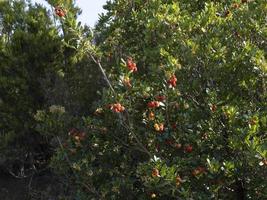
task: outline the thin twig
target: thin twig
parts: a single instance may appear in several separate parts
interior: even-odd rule
[[[115,91],[108,78],[99,60],[95,59],[93,55],[90,53],[89,52],[91,59],[92,57],[92,59],[98,66],[101,71],[102,75],[104,76],[105,80],[109,86],[113,93],[115,93]]]

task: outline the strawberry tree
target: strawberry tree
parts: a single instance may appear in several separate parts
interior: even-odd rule
[[[67,172],[72,171],[78,197],[85,199],[201,199],[263,199],[267,197],[266,184],[267,168],[266,161],[267,157],[266,134],[267,129],[266,80],[266,19],[267,7],[263,1],[194,1],[176,0],[170,1],[156,0],[150,1],[130,0],[116,0],[105,5],[107,13],[102,16],[95,30],[96,37],[84,37],[75,27],[63,26],[72,31],[76,38],[82,38],[80,45],[73,45],[73,48],[88,56],[95,62],[95,66],[102,74],[107,86],[102,92],[102,99],[98,104],[94,115],[85,117],[64,135],[59,136],[67,142],[60,147],[53,161],[54,166],[59,168],[63,162],[68,166],[60,171]],[[46,120],[41,120],[45,126]]]

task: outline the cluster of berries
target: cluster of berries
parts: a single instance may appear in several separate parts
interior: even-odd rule
[[[55,8],[55,14],[60,17],[64,17],[66,15],[66,11],[62,8],[58,6],[56,7]]]
[[[125,109],[126,108],[119,103],[115,103],[115,104],[110,105],[110,109],[114,112],[116,113],[120,113],[124,111]]]
[[[136,64],[131,57],[127,59],[127,68],[132,72],[137,72],[137,68]]]
[[[160,102],[158,101],[152,101],[147,104],[148,108],[158,108],[160,106]]]
[[[159,132],[163,132],[164,130],[164,124],[162,123],[157,124],[159,123],[154,124],[154,126],[155,130]]]
[[[169,79],[167,82],[169,87],[172,88],[176,87],[177,83],[177,79],[175,75],[173,74]]]
[[[69,131],[68,135],[78,142],[79,142],[85,139],[86,137],[86,133],[84,132],[78,131],[77,129],[73,128]]]

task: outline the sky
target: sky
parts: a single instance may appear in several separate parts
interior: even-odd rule
[[[80,15],[79,20],[84,24],[86,24],[92,27],[94,26],[98,19],[98,15],[103,12],[104,12],[103,7],[104,3],[105,5],[106,0],[76,0],[77,4],[82,10],[83,11],[81,17]],[[33,2],[37,2],[43,4],[43,5],[47,5],[45,1],[46,0],[32,0]]]

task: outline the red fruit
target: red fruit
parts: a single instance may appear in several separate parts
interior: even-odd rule
[[[155,130],[159,132],[163,132],[164,130],[164,124],[163,123],[157,124],[158,123],[154,124],[154,126]]]
[[[81,132],[78,134],[79,140],[84,140],[86,136],[86,133],[85,132]]]
[[[164,132],[164,124],[162,123],[159,125],[161,133],[163,130]]]
[[[79,132],[76,128],[75,130],[74,128],[70,130],[69,135],[78,142],[79,142],[85,139],[86,135],[86,133],[84,132]]]
[[[176,149],[180,149],[182,146],[180,143],[176,143],[174,146]]]
[[[190,153],[193,151],[193,147],[190,145],[186,145],[184,149],[185,152]]]
[[[160,102],[158,101],[152,101],[150,102],[146,105],[150,108],[156,108],[160,106]]]
[[[162,95],[159,95],[154,98],[157,98],[155,99],[159,101],[163,101],[167,98],[166,97]]]
[[[167,82],[169,87],[172,88],[176,87],[177,81],[177,79],[174,73]]]
[[[146,105],[150,108],[154,108],[155,106],[154,107],[154,102],[150,102]]]
[[[198,167],[192,171],[192,175],[195,176],[197,176],[205,172],[207,170],[203,167],[200,166]]]
[[[210,107],[210,109],[213,113],[214,112],[217,110],[217,106],[214,104],[213,103]]]
[[[66,13],[65,12],[61,7],[56,7],[55,10],[55,14],[59,16],[60,17],[64,17]]]
[[[78,135],[77,135],[73,137],[75,138],[74,139],[77,141],[79,141],[80,140]]]
[[[126,108],[119,103],[115,103],[117,104],[112,104],[110,107],[110,108],[113,112],[120,113],[124,111],[125,109]]]
[[[150,112],[148,116],[148,119],[152,121],[155,119],[155,114],[152,112]]]
[[[137,68],[136,64],[133,60],[132,58],[128,58],[127,61],[127,65],[128,69],[132,72],[137,72]]]
[[[156,101],[154,103],[155,107],[159,107],[160,106],[160,102]]]
[[[158,169],[154,168],[152,171],[152,177],[160,177],[160,173]]]

